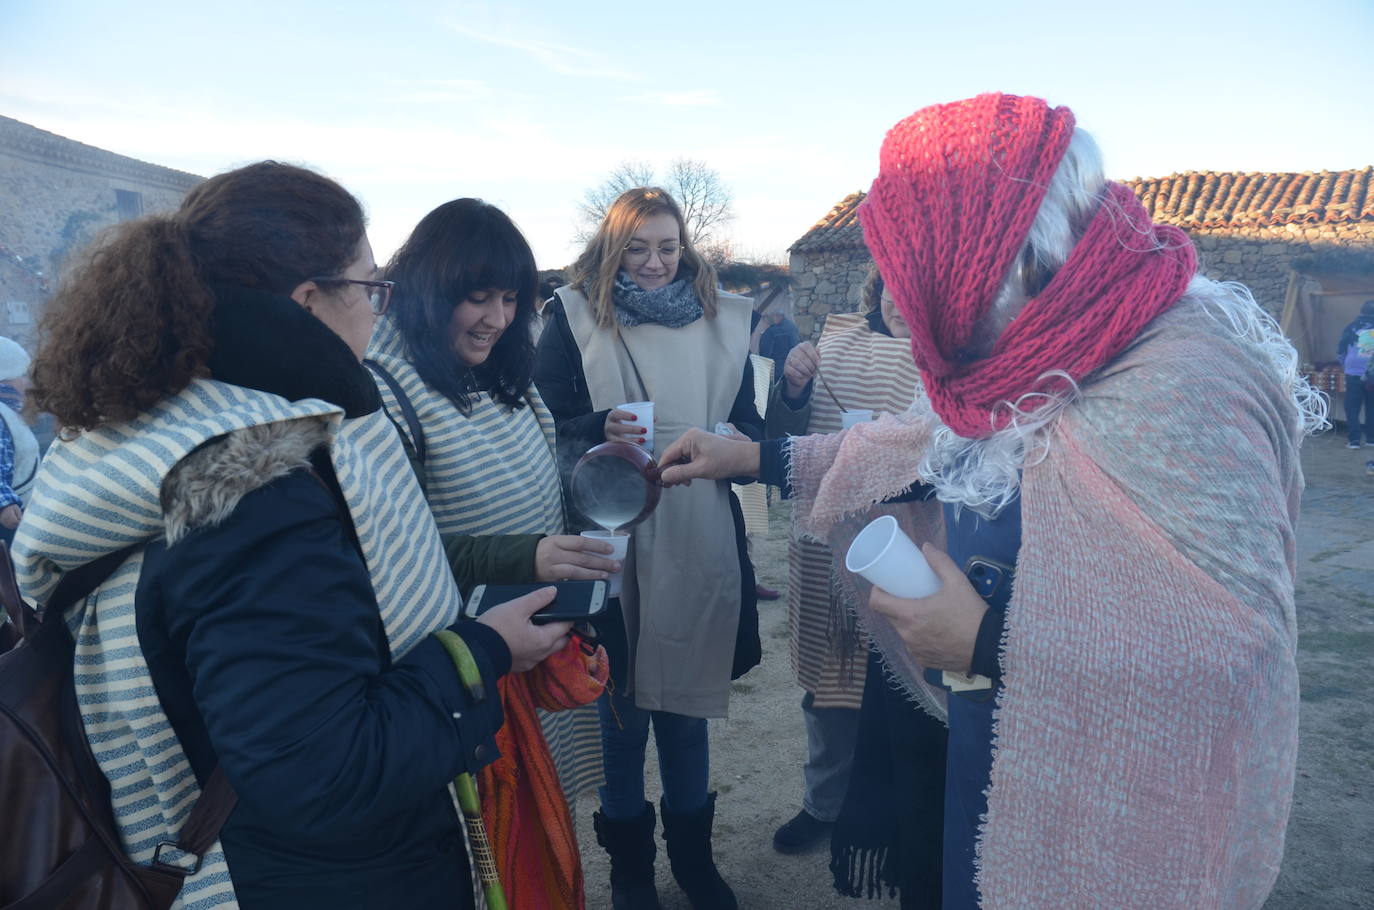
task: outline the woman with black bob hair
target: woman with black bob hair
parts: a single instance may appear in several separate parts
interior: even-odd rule
[[[448,398],[463,415],[468,416],[480,388],[496,402],[516,411],[525,407],[533,365],[534,345],[528,327],[533,317],[538,278],[532,251],[514,223],[502,211],[476,198],[463,198],[444,203],[426,216],[391,260],[386,275],[398,285],[388,319],[404,339],[414,369],[429,387]],[[474,312],[485,303],[497,304],[483,292],[501,289],[502,319],[482,321],[480,326],[496,336],[489,343],[454,335],[456,315],[472,304]],[[464,324],[467,335],[474,330]]]
[[[609,545],[562,533],[564,523],[551,417],[531,379],[535,348],[530,329],[538,280],[532,250],[514,223],[499,209],[478,199],[464,198],[445,203],[426,216],[388,264],[385,275],[396,283],[395,301],[374,334],[367,356],[387,411],[411,448],[460,584],[605,578],[619,566],[595,554],[612,552]],[[405,407],[412,408],[419,427],[409,425]]]
[[[373,336],[368,358],[387,412],[406,440],[461,589],[483,584],[606,578],[618,568],[608,543],[566,534],[553,419],[531,380],[534,350],[530,322],[534,315],[537,274],[533,252],[508,215],[481,200],[465,198],[444,203],[424,218],[392,259],[385,274],[397,284],[396,300]],[[540,824],[507,833],[504,819],[492,818],[500,871],[515,906],[533,880],[557,883],[562,896],[541,906],[576,906],[582,892],[576,853],[559,847],[574,838],[568,803],[602,782],[599,724],[593,702],[604,683],[604,659],[572,643],[536,674],[520,674],[501,686],[509,725],[498,741],[503,757],[480,782],[489,794],[509,778],[550,784],[531,796],[529,807],[540,813]],[[540,694],[578,692],[578,696],[551,702]],[[531,769],[556,769],[556,778]]]
[[[476,772],[493,759],[502,710],[489,692],[509,670],[528,670],[567,643],[568,624],[534,626],[529,615],[552,599],[551,588],[494,608],[476,622],[459,622],[460,597],[429,511],[361,359],[378,316],[389,305],[390,284],[378,280],[360,204],[338,184],[306,169],[265,161],[213,177],[191,190],[177,211],[120,225],[62,286],[50,304],[34,369],[33,401],[64,428],[47,456],[15,543],[15,564],[26,596],[43,605],[64,577],[107,556],[118,568],[65,615],[75,635],[76,692],[91,750],[112,788],[112,815],[128,855],[148,865],[163,842],[173,842],[202,790],[223,778],[237,795],[237,805],[180,891],[184,906],[262,910],[307,908],[472,907],[474,898],[459,817],[447,787],[459,772]],[[464,685],[458,665],[481,676]]]

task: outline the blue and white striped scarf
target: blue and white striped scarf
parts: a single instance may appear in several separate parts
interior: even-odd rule
[[[52,445],[13,550],[20,583],[27,597],[41,603],[51,594],[63,572],[132,544],[151,542],[163,534],[160,488],[168,472],[199,444],[228,432],[277,422],[306,419],[324,420],[329,428],[331,459],[370,571],[391,653],[399,658],[432,632],[456,621],[461,602],[431,516],[394,429],[381,412],[343,420],[341,408],[315,398],[297,401],[212,380],[199,380],[130,421],[107,426]],[[114,813],[127,853],[137,862],[150,863],[157,842],[174,839],[200,792],[192,770],[158,701],[135,631],[135,595],[143,559],[140,549],[67,618],[76,638],[76,688],[84,725],[97,760],[111,784]],[[205,857],[200,872],[187,879],[177,905],[190,910],[238,907],[222,850],[217,842]]]

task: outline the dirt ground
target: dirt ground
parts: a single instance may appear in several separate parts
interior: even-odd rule
[[[1374,703],[1367,684],[1374,675],[1374,476],[1365,475],[1364,462],[1374,458],[1374,448],[1346,451],[1343,432],[1310,440],[1303,450],[1307,482],[1299,542],[1298,618],[1302,705],[1297,783],[1283,869],[1265,910],[1349,910],[1374,907]],[[719,791],[715,839],[718,862],[745,910],[858,910],[874,904],[897,906],[895,901],[866,902],[836,896],[830,881],[827,849],[795,857],[778,854],[770,846],[774,829],[800,809],[805,737],[799,705],[802,692],[790,675],[784,607],[781,601],[760,604],[764,663],[735,684],[729,720],[711,723],[712,787]],[[593,838],[591,819],[596,800],[584,796],[576,814],[585,865],[589,910],[610,908],[607,859]],[[769,540],[754,553],[761,578],[770,587],[786,587],[787,504],[774,505]],[[658,886],[664,910],[688,910],[689,904],[671,879],[660,843]],[[658,802],[657,777],[650,754],[649,797]]]

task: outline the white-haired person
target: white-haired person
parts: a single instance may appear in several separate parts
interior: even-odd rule
[[[1298,448],[1304,434],[1324,423],[1323,405],[1298,374],[1296,353],[1246,289],[1198,275],[1196,253],[1181,231],[1156,225],[1127,187],[1104,180],[1099,152],[1068,110],[1034,98],[991,94],[922,109],[894,126],[883,143],[878,176],[860,211],[866,243],[909,330],[925,393],[908,412],[835,434],[753,444],[690,433],[664,453],[665,482],[750,473],[789,487],[808,531],[840,551],[875,510],[895,513],[920,543],[942,586],[932,596],[907,600],[874,588],[860,602],[860,616],[894,678],[916,703],[948,718],[941,895],[910,906],[977,907],[1259,907],[1278,876],[1294,778],[1298,701],[1294,604],[1295,532],[1302,480]],[[969,671],[989,680],[983,689],[941,684]]]
[[[30,357],[21,345],[7,337],[0,337],[0,540],[9,543],[22,518],[25,503],[36,476],[41,454],[35,435],[23,419],[23,398],[27,388]]]

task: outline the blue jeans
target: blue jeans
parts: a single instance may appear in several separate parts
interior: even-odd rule
[[[1344,402],[1349,442],[1357,444],[1361,442],[1360,415],[1362,406],[1364,413],[1364,441],[1374,444],[1374,393],[1364,387],[1362,376],[1346,374],[1345,379],[1346,384]]]
[[[808,755],[804,768],[805,790],[803,807],[811,816],[824,822],[834,822],[839,816],[847,792],[854,760],[860,712],[850,708],[817,708],[814,704],[814,695],[809,691],[803,696],[802,707],[807,729]]]
[[[648,711],[637,707],[632,696],[608,692],[597,701],[601,723],[605,784],[599,791],[601,810],[608,819],[619,820],[637,818],[642,814],[645,801],[644,770],[649,728],[653,725],[665,808],[676,813],[690,813],[705,805],[708,793],[709,757],[707,720],[661,711]]]

